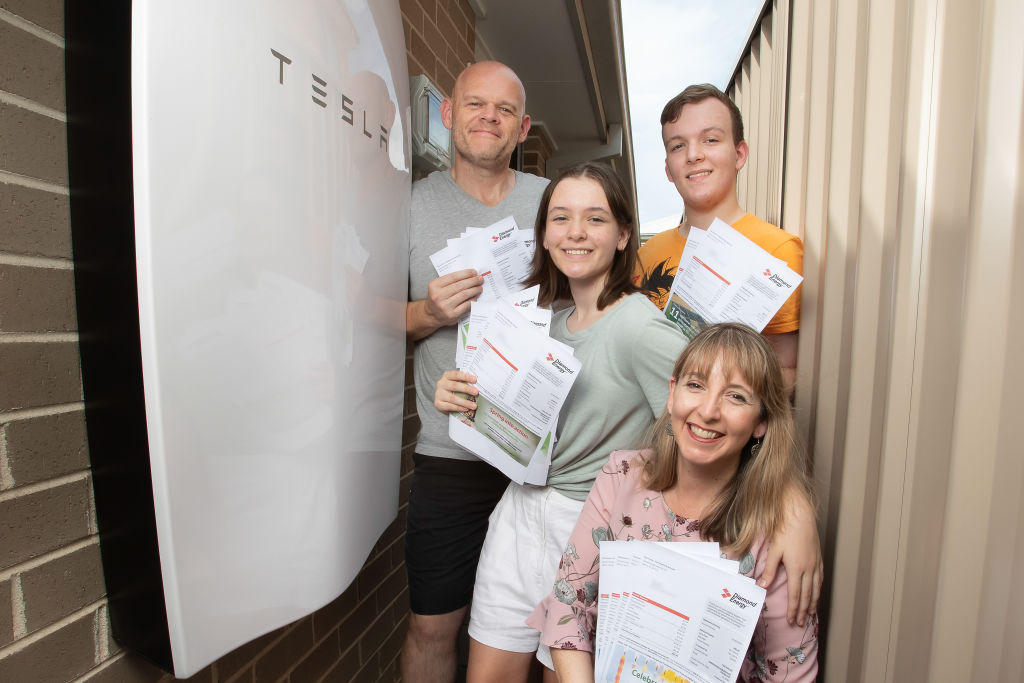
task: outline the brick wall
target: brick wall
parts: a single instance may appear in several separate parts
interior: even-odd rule
[[[447,95],[451,93],[457,75],[469,63],[474,61],[475,41],[475,16],[465,0],[400,0],[408,55],[408,68],[410,77],[422,74],[427,76]]]
[[[523,171],[546,178],[546,163],[552,153],[550,138],[543,126],[533,126],[522,146],[523,164]]]
[[[120,683],[168,681],[172,678],[121,648],[110,635],[93,502],[78,356],[67,173],[62,0],[0,0],[0,681]],[[406,410],[399,517],[381,537],[353,585],[336,600],[314,614],[238,648],[189,680],[211,683],[398,680],[397,659],[404,633],[407,603],[403,557],[403,533],[416,420],[411,400],[411,371],[406,374]],[[449,91],[462,64],[472,60],[475,39],[473,14],[464,0],[401,0],[411,75],[423,73]]]

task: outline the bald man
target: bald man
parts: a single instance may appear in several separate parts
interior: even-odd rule
[[[401,661],[403,681],[448,682],[455,680],[457,656],[456,639],[472,594],[478,558],[487,529],[487,519],[509,482],[505,476],[448,438],[448,417],[433,408],[434,386],[444,371],[453,368],[456,343],[455,324],[482,290],[483,278],[470,269],[437,278],[428,257],[469,226],[484,227],[512,214],[520,227],[533,228],[541,195],[548,180],[509,169],[512,152],[526,137],[531,123],[525,112],[525,90],[513,70],[498,62],[480,62],[466,68],[458,77],[451,96],[441,103],[442,122],[451,132],[455,155],[451,170],[435,172],[414,184],[411,205],[409,302],[407,306],[407,335],[414,343],[414,375],[420,430],[417,438],[406,535],[406,551],[411,613]]]

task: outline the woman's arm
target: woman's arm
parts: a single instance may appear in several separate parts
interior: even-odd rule
[[[594,659],[589,652],[577,650],[565,650],[551,649],[551,656],[559,683],[594,683]]]
[[[785,519],[770,542],[765,568],[757,584],[766,589],[774,582],[780,562],[785,568],[788,579],[788,596],[786,617],[790,624],[795,624],[802,627],[806,624],[808,615],[815,615],[824,573],[823,562],[817,528],[816,511],[807,498],[798,488],[790,486],[785,493]]]
[[[445,413],[460,412],[477,409],[473,397],[479,393],[474,384],[477,378],[470,374],[453,370],[444,372],[441,378],[437,382],[435,391],[434,404],[438,411]],[[460,393],[468,395],[468,398],[461,396]]]

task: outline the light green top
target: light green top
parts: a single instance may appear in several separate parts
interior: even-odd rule
[[[674,364],[686,343],[682,333],[642,294],[632,294],[623,299],[593,325],[577,333],[569,333],[565,321],[575,308],[571,307],[556,313],[551,324],[551,336],[573,347],[575,356],[582,361],[582,368],[560,413],[557,432],[558,438],[546,483],[567,497],[583,501],[611,451],[637,447],[648,427],[666,406],[669,381]]]

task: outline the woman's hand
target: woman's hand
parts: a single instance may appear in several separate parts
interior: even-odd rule
[[[479,393],[474,385],[477,378],[470,374],[459,371],[451,370],[445,372],[436,384],[434,404],[438,411],[445,413],[471,411],[476,409],[476,404],[473,398]],[[470,396],[468,398],[458,395],[461,393]]]
[[[786,516],[770,543],[764,570],[758,582],[763,589],[772,584],[781,561],[787,572],[788,594],[787,620],[791,625],[795,622],[800,626],[804,626],[807,616],[815,614],[824,575],[824,568],[817,528],[816,511],[804,495],[790,488],[786,493],[785,507],[787,511]]]

